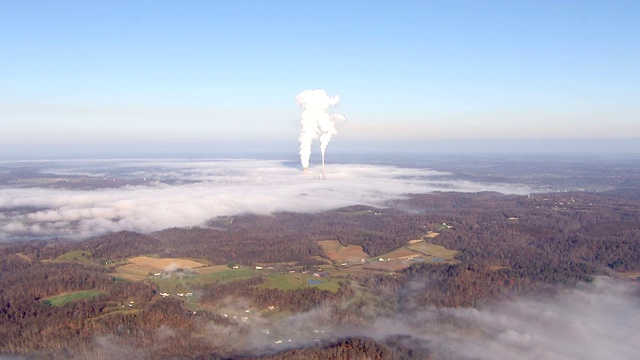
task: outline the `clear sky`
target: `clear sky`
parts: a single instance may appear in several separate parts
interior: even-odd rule
[[[457,144],[464,141],[507,140],[511,143],[597,139],[609,144],[622,143],[640,153],[640,103],[640,1],[257,1],[29,1],[0,0],[0,145],[7,152],[61,147],[116,146],[154,147],[163,144],[180,148],[235,145],[258,150],[267,145],[291,149],[296,154],[301,110],[295,103],[295,96],[305,89],[325,89],[330,96],[341,95],[339,111],[347,117],[330,145],[345,151],[351,148],[439,143]]]

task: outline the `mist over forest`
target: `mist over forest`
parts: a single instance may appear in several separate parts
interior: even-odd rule
[[[0,1],[0,359],[149,359],[340,360],[639,359],[640,348],[640,61],[640,1],[285,1]]]
[[[0,353],[9,358],[402,359],[572,359],[635,358],[640,327],[640,196],[640,163],[628,158],[594,160],[581,157],[412,157],[363,159],[356,156],[337,157],[323,169],[314,161],[305,173],[297,162],[280,160],[224,159],[147,159],[16,161],[0,163]]]

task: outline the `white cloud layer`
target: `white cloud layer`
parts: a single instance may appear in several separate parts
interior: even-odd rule
[[[481,360],[488,359],[603,360],[608,359],[637,360],[640,341],[640,288],[639,283],[599,276],[592,284],[583,283],[572,289],[567,289],[554,297],[515,300],[496,303],[484,309],[419,307],[409,312],[386,315],[377,314],[374,308],[362,324],[350,326],[339,324],[329,306],[320,306],[307,312],[293,315],[287,318],[266,318],[253,311],[245,317],[232,320],[243,327],[242,335],[237,327],[221,327],[213,324],[204,330],[218,343],[238,349],[253,349],[258,353],[273,352],[291,348],[311,346],[318,341],[329,341],[351,337],[367,337],[382,341],[402,339],[414,349],[428,349],[436,360]],[[235,312],[245,314],[244,309],[249,307],[240,299],[228,300],[224,307],[230,310],[236,304]]]
[[[426,169],[403,168],[391,166],[352,164],[331,164],[326,170],[327,180],[319,181],[314,173],[306,174],[282,161],[237,160],[184,161],[176,160],[125,160],[121,161],[70,161],[49,165],[43,172],[68,175],[73,174],[148,180],[142,185],[78,190],[37,187],[3,187],[0,193],[0,238],[27,238],[31,236],[68,236],[78,238],[114,231],[125,230],[149,232],[171,227],[196,226],[213,217],[246,213],[267,214],[279,211],[313,212],[357,204],[380,206],[387,200],[398,198],[408,193],[423,193],[441,190],[448,191],[496,191],[504,193],[527,193],[531,190],[526,186],[507,184],[485,184],[449,179],[449,174]],[[32,207],[39,210],[24,211]],[[23,209],[17,213],[11,209]]]
[[[583,359],[637,359],[640,345],[640,294],[638,285],[605,277],[598,277],[594,284],[581,284],[577,289],[569,290],[550,300],[524,300],[502,303],[488,309],[461,308],[427,309],[409,316],[398,316],[378,320],[368,333],[372,337],[383,338],[392,335],[406,335],[415,339],[416,344],[424,340],[440,359],[537,359],[560,360]],[[449,319],[445,323],[436,319]]]

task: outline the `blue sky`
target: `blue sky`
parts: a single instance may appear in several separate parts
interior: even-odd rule
[[[625,150],[640,151],[640,93],[640,1],[142,1],[0,1],[0,142],[6,151],[25,151],[29,149],[134,147],[140,149],[169,145],[179,148],[237,145],[258,151],[265,145],[296,151],[301,109],[295,105],[295,95],[306,89],[325,89],[329,95],[341,95],[340,111],[347,117],[329,146],[344,151],[354,148],[403,145],[408,149],[430,143],[457,144],[469,141],[537,143],[548,139],[558,142],[597,139],[607,144],[626,144]]]

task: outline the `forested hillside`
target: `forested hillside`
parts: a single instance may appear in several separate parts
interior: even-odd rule
[[[603,193],[568,192],[527,196],[502,195],[495,193],[444,193],[422,194],[389,203],[385,208],[354,206],[315,214],[279,213],[268,216],[246,215],[212,219],[207,227],[173,228],[149,234],[118,232],[76,242],[58,241],[39,241],[4,244],[0,249],[0,354],[61,358],[170,358],[373,359],[430,358],[430,350],[407,347],[400,338],[382,341],[363,338],[346,338],[319,332],[322,326],[362,327],[377,317],[418,310],[425,307],[477,307],[522,296],[552,295],[559,289],[590,281],[598,274],[630,279],[640,275],[640,205],[638,201]],[[419,261],[377,258],[407,245],[410,240],[438,245],[456,252],[455,258],[445,260],[426,254]],[[349,264],[330,260],[317,241],[336,240],[345,248],[349,245],[359,245],[369,257]],[[286,335],[287,316],[322,310],[323,316],[314,326]],[[177,264],[158,267],[161,262]]]

